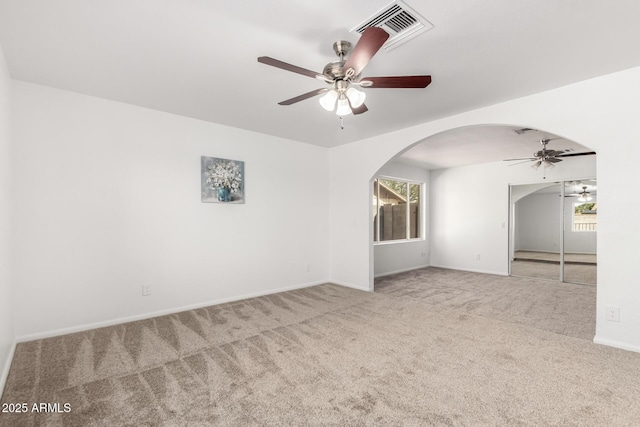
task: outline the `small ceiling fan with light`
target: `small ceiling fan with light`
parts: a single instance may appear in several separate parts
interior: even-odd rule
[[[365,29],[352,51],[349,41],[339,41],[333,44],[333,48],[339,59],[326,64],[322,73],[316,72],[303,68],[266,56],[257,57],[258,62],[317,79],[327,83],[328,87],[317,89],[312,91],[278,103],[280,105],[290,105],[318,95],[324,94],[319,100],[321,106],[328,111],[334,111],[340,117],[350,114],[361,114],[369,110],[364,103],[366,94],[356,88],[426,88],[431,82],[431,75],[380,77],[360,77],[361,73],[372,58],[389,38],[389,34],[384,29],[377,27],[370,27]]]
[[[592,151],[588,152],[571,152],[568,150],[556,150],[547,148],[547,145],[550,141],[561,138],[548,138],[539,140],[542,147],[542,149],[536,152],[534,152],[533,157],[527,158],[506,159],[505,161],[522,161],[519,163],[515,163],[509,166],[512,166],[528,162],[534,162],[531,166],[532,168],[537,169],[541,166],[544,168],[553,168],[555,163],[561,162],[563,158],[590,155],[595,155],[596,153]]]
[[[577,201],[582,202],[589,202],[593,200],[592,196],[590,191],[587,191],[588,187],[589,186],[582,186],[582,190],[583,191],[572,194],[568,194],[564,197],[578,197]]]

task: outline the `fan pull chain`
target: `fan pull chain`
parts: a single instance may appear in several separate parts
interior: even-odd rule
[[[339,115],[340,123],[341,130],[344,130],[344,125],[343,118],[344,117],[340,116]]]

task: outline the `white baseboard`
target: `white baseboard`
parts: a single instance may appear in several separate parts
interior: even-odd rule
[[[487,274],[502,276],[508,276],[508,273],[477,269],[472,269],[460,267],[435,265],[432,264],[431,267],[453,270],[463,271],[476,273]]]
[[[10,349],[5,365],[0,373],[0,398],[2,397],[8,376],[9,372],[14,356],[17,343],[14,341]]]
[[[374,275],[374,278],[378,278],[390,275],[402,273],[406,272],[420,269],[429,267],[430,265],[428,264],[424,264],[426,265],[412,267],[393,271],[389,272],[380,273],[376,275]]]
[[[558,251],[548,250],[530,249],[526,249],[518,248],[520,249],[516,249],[515,252],[520,252],[518,251],[527,252],[531,252],[545,254],[555,254],[559,255],[561,253]]]
[[[312,282],[269,290],[245,294],[198,303],[185,306],[175,307],[157,311],[92,323],[79,325],[71,327],[23,335],[17,337],[15,342],[23,342],[69,334],[93,329],[105,327],[162,316],[205,307],[257,297],[310,287],[328,283],[334,283],[327,280]]]
[[[368,288],[361,287],[350,283],[333,280],[331,280],[327,282],[333,284],[335,284],[341,286],[350,288],[367,292],[368,292],[372,291]]]
[[[614,340],[599,337],[596,335],[593,340],[593,343],[607,346],[640,353],[640,346],[626,343]]]

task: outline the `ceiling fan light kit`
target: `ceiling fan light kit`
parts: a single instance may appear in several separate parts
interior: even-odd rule
[[[333,111],[336,105],[338,98],[338,94],[335,90],[331,90],[326,93],[326,94],[322,96],[319,100],[320,105],[326,110],[329,111]]]
[[[545,168],[553,168],[554,166],[555,165],[551,162],[547,160],[538,160],[538,161],[534,163],[531,167],[535,169],[536,171],[541,165]]]
[[[355,87],[366,88],[426,88],[431,82],[431,76],[401,76],[360,78],[361,72],[390,36],[384,29],[377,27],[369,27],[364,30],[358,42],[351,51],[351,44],[347,41],[338,41],[332,46],[339,59],[329,63],[325,66],[322,73],[316,72],[264,56],[258,58],[258,62],[317,79],[329,84],[331,88],[324,88],[315,90],[278,103],[282,105],[290,105],[317,95],[324,94],[319,100],[320,105],[327,111],[334,111],[340,117],[350,114],[361,114],[369,110],[364,103],[366,94]]]
[[[586,186],[582,186],[583,190],[579,195],[578,201],[581,202],[587,202],[592,200],[592,198],[590,194],[590,192],[586,192],[587,188]]]
[[[351,108],[348,101],[344,95],[341,95],[341,96],[338,100],[337,104],[336,113],[339,116],[344,116],[350,114],[351,114]]]
[[[335,111],[337,115],[344,116],[352,113],[352,108],[358,108],[362,106],[366,97],[366,93],[359,91],[354,87],[350,87],[346,90],[342,89],[331,89],[318,100],[320,104],[326,111]]]

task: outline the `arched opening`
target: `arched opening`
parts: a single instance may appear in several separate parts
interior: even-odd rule
[[[513,222],[510,205],[510,187],[518,185],[548,187],[552,184],[596,178],[595,156],[589,148],[555,134],[522,126],[484,125],[451,129],[421,140],[394,156],[371,177],[372,227],[381,227],[377,222],[387,201],[377,196],[374,184],[378,185],[381,179],[406,180],[424,185],[420,209],[425,230],[421,239],[395,239],[391,241],[379,241],[380,233],[371,233],[372,263],[372,284],[375,291],[388,291],[421,294],[418,284],[421,269],[426,268],[437,276],[436,281],[450,279],[483,282],[490,288],[492,280],[479,278],[471,273],[509,276],[512,253],[510,246],[510,226]],[[592,290],[592,303],[583,309],[589,312],[590,326],[586,329],[578,329],[579,318],[566,320],[585,338],[592,338],[595,332],[595,290]],[[464,291],[465,297],[460,296],[459,304],[468,304],[472,300],[483,300],[476,294],[482,287]],[[547,157],[548,163],[534,164],[540,160],[536,155],[542,150],[553,150],[558,157]],[[423,295],[437,295],[434,289],[424,290]],[[549,328],[566,329],[566,325],[548,325]],[[438,282],[438,287],[444,292],[444,282]],[[394,277],[402,279],[391,286]],[[561,215],[559,208],[553,215]],[[544,289],[550,288],[551,284],[545,284]],[[540,140],[548,141],[544,147]],[[555,284],[562,283],[559,276]]]

